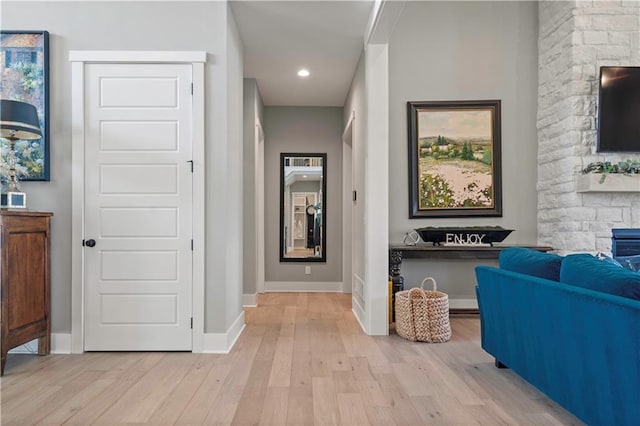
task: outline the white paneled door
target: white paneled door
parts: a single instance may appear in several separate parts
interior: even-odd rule
[[[85,313],[85,351],[136,350],[191,350],[192,346],[192,133],[192,66],[188,64],[86,64],[85,69],[85,199],[84,211]]]

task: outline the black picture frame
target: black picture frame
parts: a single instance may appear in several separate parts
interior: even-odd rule
[[[465,101],[435,101],[407,102],[408,126],[409,218],[490,217],[502,217],[501,152],[501,100],[469,100]]]
[[[327,247],[326,243],[327,227],[327,153],[280,153],[280,231],[279,258],[280,262],[300,262],[304,263],[311,262],[317,262],[326,263],[326,253]],[[285,222],[287,216],[285,210],[288,204],[285,201],[285,190],[286,184],[285,167],[287,159],[293,158],[305,159],[316,158],[321,158],[322,162],[322,173],[321,188],[322,192],[321,207],[321,230],[320,234],[321,248],[321,256],[295,257],[287,256],[287,240],[291,231]]]
[[[0,60],[2,64],[2,74],[0,78],[0,98],[25,102],[35,105],[38,112],[42,134],[41,139],[29,141],[18,141],[16,148],[17,165],[29,173],[18,176],[20,181],[50,181],[50,131],[49,108],[49,31],[35,31],[3,30],[0,33]],[[3,152],[7,152],[4,145],[6,141],[2,140]],[[21,147],[26,142],[29,146]]]

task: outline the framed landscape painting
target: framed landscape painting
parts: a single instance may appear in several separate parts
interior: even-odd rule
[[[407,102],[409,147],[409,218],[446,217],[502,216],[501,177],[501,100],[484,100],[478,101]]]
[[[34,105],[37,110],[43,137],[36,140],[16,142],[16,167],[19,180],[25,180],[48,181],[50,176],[49,169],[49,69],[49,35],[47,31],[8,31],[2,30],[0,34],[0,98],[5,99],[25,102]],[[0,165],[4,167],[7,163],[7,155],[9,148],[9,141],[1,139],[2,156]]]

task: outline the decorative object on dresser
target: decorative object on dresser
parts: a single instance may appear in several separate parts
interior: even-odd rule
[[[0,102],[0,137],[8,139],[10,143],[8,158],[8,180],[6,183],[6,188],[3,186],[0,203],[2,207],[21,208],[26,208],[26,194],[20,191],[16,170],[16,155],[15,151],[16,141],[21,140],[32,140],[39,139],[42,135],[39,124],[37,111],[35,106],[22,102],[1,99]]]
[[[415,230],[424,242],[431,242],[435,245],[440,245],[479,246],[493,246],[493,243],[498,243],[503,241],[513,230],[505,229],[499,226],[488,227],[486,226],[478,226],[476,227],[424,227]]]
[[[21,210],[0,210],[0,244],[1,278],[0,293],[1,327],[0,350],[1,356],[0,375],[4,374],[7,352],[11,349],[38,338],[38,355],[47,355],[50,351],[50,218],[53,213]]]

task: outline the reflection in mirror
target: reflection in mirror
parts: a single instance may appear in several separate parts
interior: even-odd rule
[[[326,162],[326,154],[290,153],[281,153],[280,217],[280,262],[326,262],[326,257],[326,182],[325,178]]]

